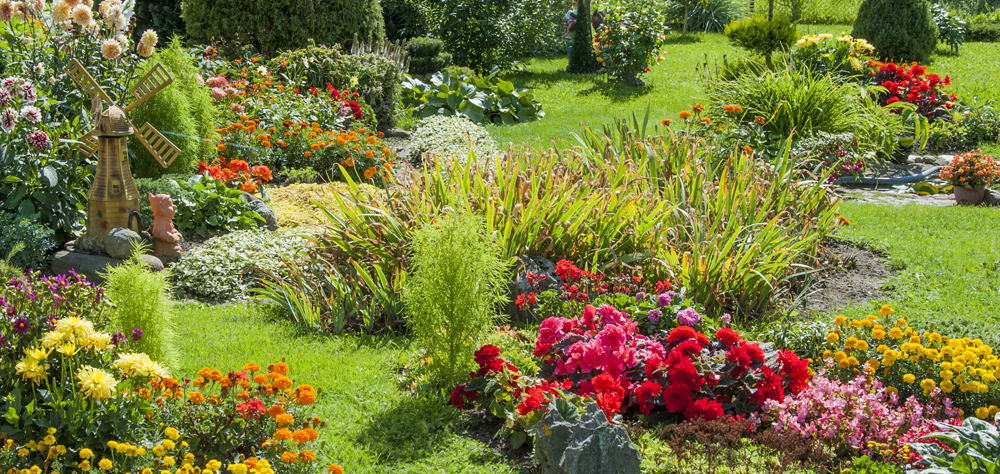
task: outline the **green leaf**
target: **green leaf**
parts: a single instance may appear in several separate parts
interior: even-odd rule
[[[516,431],[511,437],[511,442],[513,450],[519,449],[523,445],[527,438],[526,432],[521,431]]]
[[[30,200],[24,199],[26,200],[22,200],[18,208],[18,215],[27,218],[32,219],[36,217],[36,209],[34,204]]]
[[[45,166],[41,171],[43,178],[47,181],[50,188],[57,186],[59,177],[58,173],[54,167],[50,166]]]
[[[498,81],[497,86],[498,89],[506,94],[510,94],[516,89],[513,83],[509,81],[505,81],[501,80],[502,81]]]

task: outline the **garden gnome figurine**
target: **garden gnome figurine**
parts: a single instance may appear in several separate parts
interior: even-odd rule
[[[168,257],[179,258],[181,253],[180,243],[184,236],[173,226],[172,219],[177,209],[169,195],[163,194],[156,195],[150,194],[148,196],[154,217],[152,232],[153,244],[153,255],[157,257]]]

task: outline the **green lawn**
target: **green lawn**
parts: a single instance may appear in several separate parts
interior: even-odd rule
[[[594,128],[635,113],[641,117],[648,104],[651,109],[651,119],[657,122],[664,118],[677,120],[678,113],[705,99],[703,83],[706,70],[711,73],[726,58],[732,59],[744,56],[744,52],[734,47],[720,34],[680,35],[676,33],[665,47],[664,61],[651,67],[651,72],[644,76],[647,86],[643,88],[634,88],[608,82],[605,76],[597,74],[571,74],[564,72],[568,61],[565,57],[550,59],[533,59],[526,62],[522,72],[512,73],[507,76],[519,87],[531,87],[546,112],[546,117],[539,121],[511,126],[487,126],[491,134],[503,149],[512,142],[516,145],[528,142],[536,146],[547,146],[550,140],[568,140],[571,133],[580,131],[580,124]],[[960,55],[953,55],[942,47],[931,61],[930,71],[944,76],[949,74],[955,83],[954,91],[960,94],[973,91],[983,96],[996,71],[1000,69],[1000,55],[995,54],[996,45],[988,43],[969,43],[962,46]],[[800,25],[801,34],[831,33],[837,35],[851,31],[851,25]],[[1000,97],[1000,92],[991,94]]]
[[[513,473],[503,458],[484,448],[481,443],[458,434],[464,424],[460,413],[439,400],[431,400],[409,395],[397,388],[394,371],[407,352],[409,343],[400,339],[367,337],[350,335],[334,337],[303,331],[287,323],[270,321],[254,309],[241,306],[216,306],[184,305],[178,308],[177,348],[182,360],[178,373],[189,377],[205,366],[225,371],[242,369],[243,364],[253,361],[263,366],[285,358],[297,383],[309,383],[323,389],[315,407],[328,424],[321,432],[321,445],[315,448],[322,461],[339,463],[349,473]]]
[[[978,337],[995,346],[1000,343],[1000,246],[1000,210],[993,208],[873,205],[846,202],[841,205],[841,212],[852,224],[839,232],[839,236],[853,242],[862,243],[887,254],[893,266],[901,269],[891,282],[893,286],[888,303],[920,329],[935,329],[952,335]],[[863,305],[845,312],[849,315],[863,316],[872,310],[871,305]]]

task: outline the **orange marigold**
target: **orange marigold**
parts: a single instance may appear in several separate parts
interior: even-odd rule
[[[687,111],[683,111],[681,112],[680,112],[679,116],[682,120],[686,120],[690,118],[692,116],[691,112]]]
[[[305,157],[308,158],[312,156],[313,155],[311,151],[306,151],[304,154]]]
[[[308,441],[315,441],[318,437],[318,431],[312,428],[306,428],[303,430],[308,436]]]
[[[287,428],[279,428],[274,434],[274,438],[279,441],[289,440],[293,438],[293,432]]]
[[[278,425],[281,426],[294,423],[294,419],[293,415],[285,413],[286,414],[281,414],[275,417],[275,420]]]
[[[336,474],[343,474],[344,472],[344,468],[336,464],[331,464],[328,469],[328,472]]]
[[[196,404],[200,404],[205,402],[206,400],[203,394],[199,392],[190,392],[188,395],[188,399],[191,403]]]
[[[373,167],[369,167],[364,171],[364,175],[365,179],[371,179],[374,175],[376,171],[377,170]]]
[[[705,110],[705,107],[703,105],[699,104],[695,104],[692,106],[692,110],[696,113],[700,113]]]
[[[315,461],[316,456],[313,450],[305,450],[299,453],[299,458],[304,462],[311,462]]]
[[[374,154],[371,150],[366,150],[365,153],[366,158],[370,158],[369,159],[373,158]]]
[[[286,451],[281,455],[281,461],[287,463],[297,463],[298,460],[297,453]]]
[[[220,143],[217,147],[217,149],[219,152],[223,152],[226,150],[226,146],[225,145]]]
[[[245,122],[249,120],[249,117],[246,115],[240,115],[239,118],[241,121]]]
[[[268,416],[274,418],[279,415],[285,413],[285,410],[284,410],[282,405],[274,405],[269,408],[267,412]]]
[[[385,156],[389,156],[393,153],[392,152],[391,150],[387,148],[383,148],[383,150],[382,151]]]
[[[254,382],[261,385],[267,382],[267,376],[264,374],[258,374],[254,376]]]
[[[286,377],[281,377],[274,382],[273,385],[276,389],[281,390],[289,389],[292,385],[292,380]]]
[[[302,430],[297,430],[292,433],[292,438],[296,444],[302,444],[310,441],[309,434]]]

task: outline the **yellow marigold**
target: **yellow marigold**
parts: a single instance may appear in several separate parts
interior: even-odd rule
[[[882,340],[885,338],[886,334],[885,330],[880,328],[875,328],[872,332],[872,338],[876,340]]]
[[[869,349],[869,345],[866,341],[862,340],[859,340],[855,342],[854,349],[855,349],[859,351],[864,351]]]
[[[844,315],[839,315],[834,318],[834,324],[840,326],[842,326],[847,323],[847,319]]]
[[[881,316],[886,317],[891,315],[895,312],[894,311],[892,307],[888,305],[882,305],[879,312],[880,312]]]
[[[904,335],[903,336],[903,332],[900,328],[896,327],[894,327],[889,330],[888,335],[890,337],[894,339],[901,339]]]
[[[848,357],[846,353],[842,351],[837,351],[834,355],[834,360],[838,363],[840,363],[847,359]]]
[[[833,343],[837,342],[840,338],[839,334],[835,333],[836,332],[832,332],[827,335],[826,340],[829,343]]]
[[[916,379],[915,375],[911,374],[912,373],[908,373],[903,376],[903,381],[906,383],[910,384],[914,383]]]
[[[980,407],[975,410],[975,415],[979,418],[984,420],[988,418],[989,414],[990,411],[988,407]]]
[[[954,389],[955,387],[953,382],[949,380],[946,380],[941,382],[940,386],[941,390],[945,393],[951,393]]]
[[[83,449],[78,452],[80,458],[85,460],[93,457],[93,452],[89,449],[87,447]]]

